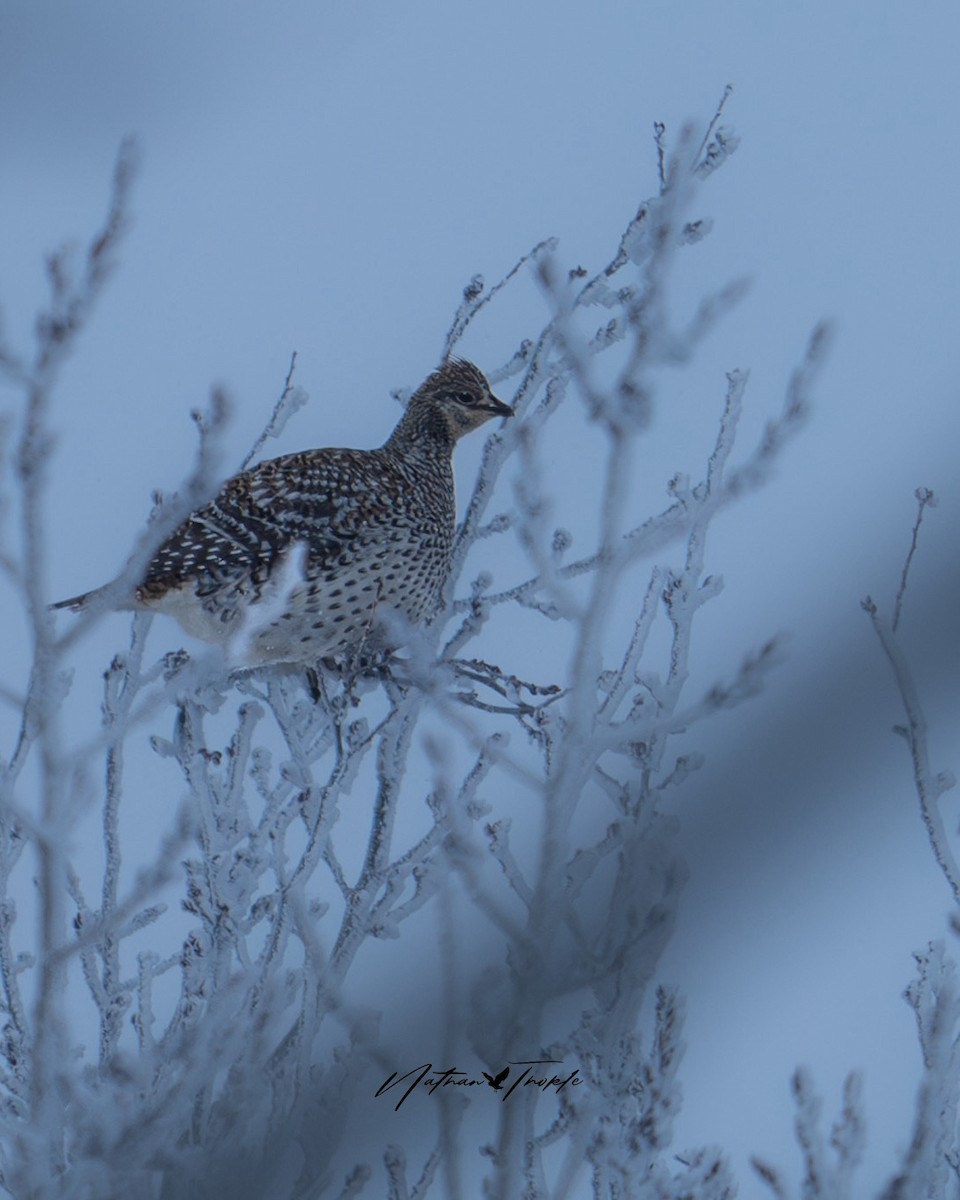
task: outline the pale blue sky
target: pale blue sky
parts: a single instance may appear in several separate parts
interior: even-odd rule
[[[899,715],[886,669],[857,601],[867,592],[891,598],[913,518],[913,487],[925,483],[942,496],[925,529],[904,634],[930,702],[936,766],[953,765],[958,663],[957,476],[958,161],[955,149],[960,12],[955,3],[764,2],[488,0],[482,5],[436,0],[132,5],[19,1],[0,12],[0,299],[9,340],[24,340],[42,291],[41,254],[66,238],[83,238],[102,215],[113,156],[123,133],[136,133],[143,158],[123,262],[58,392],[51,583],[58,596],[99,584],[121,565],[157,488],[176,485],[193,451],[189,411],[220,381],[236,403],[230,461],[239,461],[270,410],[294,348],[312,405],[289,426],[276,452],[311,444],[378,444],[397,416],[389,389],[416,384],[435,363],[461,287],[476,270],[493,280],[544,235],[560,236],[562,262],[599,267],[639,200],[656,190],[651,123],[709,119],[726,83],[736,88],[725,115],[743,145],[702,196],[716,229],[680,271],[678,307],[734,276],[751,275],[752,291],[706,345],[699,365],[666,388],[642,459],[644,496],[653,504],[674,471],[698,469],[730,367],[752,368],[746,427],[755,432],[772,409],[816,319],[834,317],[837,335],[810,424],[769,489],[720,521],[710,546],[728,592],[703,620],[699,666],[704,686],[774,630],[792,630],[791,656],[748,721],[738,712],[705,738],[722,790],[694,784],[686,813],[691,880],[663,976],[687,989],[689,1021],[681,1142],[725,1144],[734,1154],[745,1198],[762,1194],[744,1164],[751,1151],[795,1167],[786,1083],[795,1064],[810,1063],[834,1113],[846,1069],[865,1067],[870,1152],[864,1194],[906,1140],[917,1068],[912,1019],[899,994],[911,977],[910,951],[941,935],[948,898],[925,847],[902,745],[887,732]],[[463,347],[484,367],[497,365],[542,321],[534,289],[515,322],[490,323]],[[565,502],[590,489],[590,462],[580,462],[581,481],[563,469]],[[118,623],[86,665],[94,677],[124,630]],[[4,619],[4,659],[18,662],[17,618]],[[478,449],[463,447],[464,474]]]

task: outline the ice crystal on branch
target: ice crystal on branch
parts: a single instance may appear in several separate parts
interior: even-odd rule
[[[0,778],[0,1002],[4,1011],[2,1180],[12,1194],[128,1195],[277,1197],[450,1194],[495,1197],[593,1195],[726,1198],[733,1183],[718,1151],[671,1152],[682,1048],[680,999],[654,984],[685,875],[665,801],[704,760],[673,739],[717,711],[750,701],[776,660],[772,641],[745,648],[742,672],[698,697],[688,696],[693,626],[722,583],[707,567],[707,538],[716,513],[762,482],[798,425],[824,344],[819,332],[760,441],[732,463],[747,375],[733,370],[719,392],[714,447],[696,478],[673,475],[665,509],[646,517],[633,511],[629,487],[639,436],[647,435],[668,369],[682,369],[740,292],[736,285],[704,300],[689,323],[675,321],[665,287],[678,255],[694,253],[711,224],[698,210],[704,181],[729,158],[737,140],[719,124],[722,103],[703,138],[657,127],[658,183],[598,271],[565,265],[555,240],[540,242],[491,287],[478,274],[465,286],[442,352],[457,353],[504,291],[532,277],[549,309],[545,325],[521,330],[489,380],[513,388],[514,422],[489,437],[458,527],[443,609],[425,629],[403,629],[403,657],[227,673],[216,655],[166,655],[150,665],[143,616],[106,674],[101,735],[69,746],[56,727],[67,656],[137,574],[174,523],[210,493],[223,404],[199,421],[199,461],[179,497],[161,507],[118,583],[67,633],[57,636],[49,616],[37,451],[48,442],[49,358],[80,328],[65,271],[56,270],[53,315],[41,322],[39,368],[4,366],[24,387],[21,489],[24,559],[12,563],[29,606],[37,654],[20,738]],[[522,1063],[565,1064],[577,1083],[537,1079],[491,1104],[487,1095],[410,1099],[436,1113],[437,1140],[400,1147],[376,1084],[411,1067],[404,1054],[514,1085]],[[572,420],[595,461],[593,533],[572,535],[554,516],[565,481],[552,477],[541,447],[559,414]],[[437,964],[439,1008],[426,987],[415,1049],[386,1037],[391,1001],[369,983],[396,944],[418,972]],[[152,862],[133,868],[121,833],[155,786],[186,796]],[[99,799],[105,864],[99,888],[89,888],[89,864],[71,863],[72,831]],[[12,897],[24,885],[26,845],[40,864],[41,937],[32,947]],[[502,615],[535,630],[543,648],[534,670],[517,665]],[[302,403],[292,363],[276,407],[248,463]],[[126,177],[120,172],[111,214],[90,255],[97,262],[121,229]],[[71,1015],[82,999],[97,1017],[98,1051],[84,1050]],[[19,786],[27,760],[40,764],[40,802]],[[141,731],[155,752],[147,761],[133,752]],[[354,1144],[360,1113],[374,1140]]]

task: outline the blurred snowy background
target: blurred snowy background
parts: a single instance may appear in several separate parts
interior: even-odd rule
[[[916,5],[619,0],[462,4],[431,0],[133,5],[8,0],[0,14],[0,296],[7,342],[24,346],[45,291],[41,258],[66,238],[81,241],[100,222],[119,139],[135,133],[142,160],[122,262],[59,388],[51,520],[54,598],[100,584],[119,569],[147,513],[152,489],[176,486],[194,451],[190,412],[220,382],[233,402],[230,470],[263,426],[296,349],[298,382],[312,398],[270,454],[312,445],[379,445],[398,416],[390,389],[416,385],[435,364],[462,288],[475,271],[494,281],[543,236],[558,236],[561,264],[598,269],[640,200],[657,190],[652,123],[707,122],[727,82],[736,89],[724,116],[743,144],[703,197],[715,229],[687,264],[691,292],[674,294],[679,312],[733,277],[750,276],[750,293],[710,337],[695,367],[661,392],[643,461],[642,504],[656,505],[671,474],[698,468],[715,430],[727,369],[750,368],[745,437],[769,416],[817,318],[834,317],[836,334],[810,426],[782,460],[775,483],[716,522],[708,555],[727,586],[698,626],[700,685],[735,670],[744,652],[778,630],[790,632],[788,657],[753,707],[711,720],[698,739],[712,770],[689,783],[678,806],[690,872],[678,930],[658,973],[687,996],[685,1099],[675,1145],[717,1143],[731,1152],[745,1198],[766,1194],[745,1163],[752,1152],[795,1172],[788,1078],[806,1063],[833,1114],[847,1070],[863,1067],[869,1142],[863,1194],[883,1179],[907,1140],[920,1064],[912,1015],[900,995],[913,974],[911,952],[943,934],[950,897],[932,862],[912,790],[906,747],[889,730],[902,717],[888,669],[858,600],[868,592],[890,606],[922,483],[941,497],[924,526],[902,629],[930,719],[934,767],[959,766],[954,735],[960,688],[958,305],[958,164],[954,150],[960,10],[945,0]],[[541,321],[542,300],[531,285],[528,315],[477,328],[463,349],[484,368],[500,364]],[[78,665],[78,689],[94,698],[102,669],[127,632],[120,617]],[[2,652],[9,679],[27,671],[20,617],[2,590]],[[591,488],[591,466],[570,447],[555,460],[572,508]],[[155,625],[154,648],[182,644],[179,630]],[[480,446],[462,448],[458,470],[467,479]],[[946,796],[948,826],[955,827],[957,800]]]

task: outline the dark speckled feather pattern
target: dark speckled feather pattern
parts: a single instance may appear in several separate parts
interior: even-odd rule
[[[170,613],[194,636],[225,644],[244,639],[243,659],[249,663],[308,662],[376,647],[377,614],[385,607],[399,611],[414,624],[426,619],[436,607],[449,567],[456,521],[452,453],[457,439],[493,417],[511,415],[511,410],[494,397],[482,373],[470,363],[453,359],[428,378],[412,398],[386,445],[372,450],[326,448],[290,454],[263,463],[229,480],[211,503],[191,515],[158,550],[136,592],[137,606]],[[295,575],[283,574],[297,553]]]

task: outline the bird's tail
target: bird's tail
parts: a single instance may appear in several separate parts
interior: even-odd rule
[[[103,599],[105,608],[120,610],[131,610],[135,607],[132,598],[128,599],[123,593],[116,595],[115,583],[110,583],[81,594],[53,603],[48,607],[52,610],[68,609],[77,612],[85,610]]]
[[[52,610],[69,609],[73,611],[81,611],[89,599],[94,594],[91,592],[86,592],[73,597],[56,602],[47,606]]]

